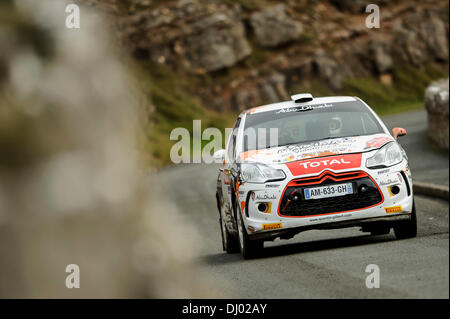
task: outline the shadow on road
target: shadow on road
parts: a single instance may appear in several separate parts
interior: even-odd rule
[[[350,247],[354,247],[364,245],[376,244],[376,243],[393,241],[396,239],[392,233],[388,235],[377,235],[379,236],[365,235],[333,239],[326,239],[314,241],[290,243],[283,245],[272,246],[264,248],[262,252],[254,259],[264,259],[302,253]],[[219,252],[221,253],[207,255],[200,258],[200,261],[208,265],[218,265],[242,261],[240,254],[227,254],[224,252]]]
[[[289,243],[284,245],[268,247],[264,249],[258,258],[264,258],[275,257],[294,254],[342,248],[373,244],[395,240],[395,238],[392,234],[388,235],[370,236],[372,235],[365,234],[358,236],[333,239],[328,239],[297,243]]]

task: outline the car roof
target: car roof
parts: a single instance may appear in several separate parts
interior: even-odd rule
[[[287,101],[269,104],[249,109],[242,112],[242,114],[253,114],[277,110],[285,108],[290,108],[302,106],[312,105],[316,105],[330,103],[337,103],[342,102],[357,101],[357,97],[345,96],[331,96],[327,97],[316,97],[311,100],[313,101],[298,104],[293,101]]]

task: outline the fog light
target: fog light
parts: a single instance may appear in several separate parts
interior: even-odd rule
[[[261,212],[266,212],[267,210],[267,204],[263,203],[259,203],[261,204],[258,204],[258,210]]]
[[[397,195],[400,191],[400,188],[396,185],[390,187],[391,192],[393,195]]]

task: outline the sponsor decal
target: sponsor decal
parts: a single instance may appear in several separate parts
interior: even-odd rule
[[[361,165],[361,161],[362,153],[353,154],[334,156],[309,160],[300,161],[296,162],[288,163],[286,165],[294,176],[301,175],[319,173],[325,169],[340,170],[355,168],[359,168]]]
[[[366,142],[366,146],[365,149],[374,148],[378,148],[391,141],[393,141],[393,139],[388,137],[377,137],[375,138],[370,140]]]
[[[389,186],[394,184],[398,184],[398,180],[397,179],[393,179],[389,178],[385,180],[384,180],[379,183],[380,186]]]
[[[240,157],[241,161],[245,161],[248,159],[253,158],[258,155],[264,155],[269,156],[273,154],[268,151],[269,150],[264,149],[260,150],[252,150],[240,153]]]
[[[322,217],[312,218],[309,219],[310,222],[315,222],[329,220],[333,220],[341,218],[350,217],[353,215],[350,213],[346,213],[344,214],[330,215]]]
[[[383,174],[389,173],[390,169],[383,169],[385,170],[381,170],[377,172],[378,175]]]
[[[270,224],[263,224],[263,226],[262,224],[263,230],[267,230],[280,229],[282,228],[282,223],[272,223]]]
[[[298,112],[310,110],[315,109],[328,108],[333,107],[333,104],[328,104],[324,103],[326,104],[311,105],[307,105],[299,107],[284,108],[279,110],[275,114],[285,113],[294,112]]]
[[[389,186],[394,184],[398,184],[402,181],[400,173],[394,174],[396,173],[392,174],[391,174],[382,179],[380,179],[379,185],[382,186]]]
[[[276,195],[274,194],[272,195],[268,194],[265,194],[261,195],[256,195],[256,199],[259,200],[274,200],[276,199]]]
[[[348,149],[358,140],[353,137],[345,137],[343,138],[336,138],[328,140],[311,142],[309,143],[297,144],[289,145],[285,147],[278,149],[276,153],[279,155],[288,155],[288,158],[293,159],[291,157],[298,158],[298,154],[303,157],[309,155],[325,152],[335,153],[348,152]]]
[[[240,203],[241,205],[241,209],[242,213],[244,213],[246,202],[245,201],[241,201]]]
[[[281,185],[279,184],[266,184],[265,187],[268,188],[277,188]]]
[[[378,148],[389,142],[393,141],[392,137],[382,134],[374,136],[366,136],[344,137],[332,138],[325,140],[305,142],[297,144],[275,147],[269,149],[253,150],[241,153],[241,160],[246,161],[256,161],[268,163],[285,163],[328,156],[349,154],[350,153],[360,153],[374,148]]]
[[[402,206],[394,206],[392,207],[386,207],[385,209],[386,213],[397,213],[402,212]]]

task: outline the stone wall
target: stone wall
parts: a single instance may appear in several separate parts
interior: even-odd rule
[[[449,150],[449,78],[432,83],[426,90],[425,95],[425,103],[428,116],[428,133],[432,140],[442,149]]]

